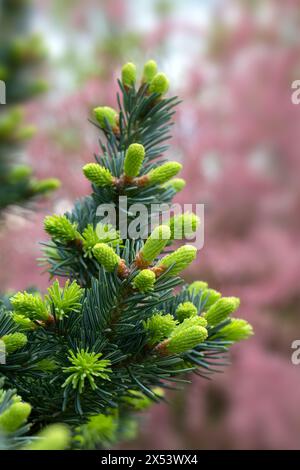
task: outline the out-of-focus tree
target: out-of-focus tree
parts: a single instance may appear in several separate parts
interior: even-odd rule
[[[30,33],[29,16],[30,2],[26,0],[3,0],[0,5],[0,78],[4,95],[0,109],[0,209],[1,213],[6,207],[16,204],[22,204],[39,195],[47,193],[57,188],[59,184],[55,178],[38,180],[32,176],[31,167],[24,163],[20,154],[23,143],[34,134],[34,128],[26,123],[23,110],[19,105],[45,90],[45,81],[35,78],[36,70],[45,56],[45,48],[40,37]]]

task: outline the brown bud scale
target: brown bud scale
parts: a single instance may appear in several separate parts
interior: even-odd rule
[[[156,266],[150,269],[154,272],[154,273],[156,277],[157,278],[163,274],[165,272],[166,268],[163,266],[157,267],[159,266]]]
[[[139,252],[136,257],[134,262],[136,266],[140,269],[144,269],[149,267],[148,266],[152,263],[150,263],[144,259],[142,254],[143,253]]]
[[[167,349],[168,344],[169,340],[167,339],[157,345],[154,350],[160,355],[162,356],[166,356],[170,354],[169,353]]]
[[[148,183],[149,185],[149,177],[148,175],[144,175],[138,178],[135,178],[135,183],[138,187],[142,187],[147,185]]]
[[[125,261],[122,259],[119,264],[118,266],[117,273],[119,277],[124,278],[128,277],[129,273],[129,269],[126,265]]]

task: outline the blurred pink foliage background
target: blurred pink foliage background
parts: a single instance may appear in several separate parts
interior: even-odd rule
[[[71,207],[74,199],[89,192],[89,186],[81,174],[82,163],[92,160],[97,147],[97,133],[87,121],[92,106],[104,104],[115,105],[116,79],[123,61],[133,60],[141,65],[145,58],[156,58],[166,73],[170,72],[173,90],[183,101],[178,110],[170,154],[183,162],[187,185],[177,201],[189,203],[205,203],[205,244],[195,264],[186,274],[186,280],[203,279],[225,294],[241,296],[241,315],[254,325],[256,337],[234,348],[231,366],[208,382],[197,378],[183,391],[172,393],[169,398],[171,406],[157,405],[142,419],[139,438],[126,447],[164,449],[205,448],[300,449],[300,371],[291,361],[291,342],[300,336],[299,306],[300,251],[299,246],[300,227],[299,218],[300,202],[298,141],[300,117],[300,107],[291,103],[291,83],[300,77],[300,0],[270,0],[258,1],[227,0],[216,2],[208,22],[197,21],[193,1],[184,2],[184,15],[176,14],[177,1],[171,10],[169,2],[157,2],[155,19],[149,27],[133,33],[132,12],[136,2],[91,0],[82,5],[78,1],[56,12],[50,2],[35,2],[41,17],[50,14],[57,29],[63,24],[73,37],[80,33],[93,47],[90,67],[83,72],[80,61],[73,57],[65,68],[79,79],[71,91],[56,84],[54,67],[61,67],[59,61],[50,67],[49,78],[52,90],[48,98],[29,106],[28,113],[40,130],[27,151],[38,175],[59,177],[64,184],[55,197],[36,212],[19,213],[15,210],[7,216],[6,225],[0,236],[0,257],[5,268],[0,275],[1,289],[24,289],[31,284],[46,289],[48,279],[35,264],[40,251],[38,241],[43,239],[42,221],[45,214],[53,210],[62,212]],[[102,37],[91,20],[96,12],[102,19]]]

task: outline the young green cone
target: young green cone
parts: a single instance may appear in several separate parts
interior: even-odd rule
[[[33,193],[40,194],[46,194],[59,188],[60,186],[60,182],[58,179],[54,178],[47,178],[49,179],[37,180],[31,181],[30,188]]]
[[[167,189],[171,188],[172,189],[177,193],[181,191],[186,185],[186,181],[184,179],[180,178],[174,178],[163,185],[164,188]]]
[[[136,177],[139,173],[142,166],[145,155],[145,150],[142,144],[134,143],[129,146],[126,152],[124,164],[124,172],[126,176],[132,178]]]
[[[123,65],[121,73],[122,81],[123,85],[126,87],[131,87],[135,84],[136,80],[136,65],[131,62],[129,62],[124,65]]]
[[[221,298],[221,293],[213,289],[208,288],[202,292],[201,299],[201,303],[202,303],[205,310],[207,310]]]
[[[179,304],[176,310],[176,315],[179,321],[182,322],[184,319],[197,315],[197,309],[195,305],[191,302],[185,302]]]
[[[38,439],[35,440],[30,444],[25,447],[24,450],[63,450],[69,447],[70,442],[71,438],[70,432],[66,426],[61,424],[53,424],[48,426],[44,429],[37,435]]]
[[[143,269],[145,270],[140,271],[134,279],[132,283],[134,288],[141,292],[145,293],[149,292],[154,289],[153,288],[156,278],[154,272],[148,269]]]
[[[101,128],[105,129],[108,127],[107,124],[114,130],[118,125],[119,114],[116,110],[112,108],[107,106],[102,106],[104,107],[98,107],[94,108],[94,113],[97,120],[101,127]]]
[[[206,311],[215,303],[221,298],[221,294],[217,291],[213,289],[208,288],[208,284],[206,282],[202,281],[195,281],[188,287],[188,291],[194,296],[201,294],[201,302],[206,310]]]
[[[14,403],[0,415],[0,429],[7,433],[12,433],[18,430],[26,421],[31,411],[31,406],[27,403],[19,402]]]
[[[28,292],[19,292],[10,299],[10,303],[12,304],[15,313],[23,315],[31,320],[49,321],[50,315],[45,304],[40,296],[27,293]]]
[[[147,264],[151,264],[155,259],[162,251],[168,242],[170,238],[170,228],[166,225],[162,225],[157,227],[156,227],[146,241],[145,244],[139,254],[137,260],[137,265],[139,265],[139,262]]]
[[[207,324],[207,322],[205,318],[201,316],[195,315],[197,316],[192,316],[185,319],[178,325],[176,329],[176,333],[185,329],[196,326],[200,326],[206,328]]]
[[[157,73],[151,81],[149,85],[149,92],[152,93],[159,93],[157,94],[162,95],[166,94],[169,88],[169,81],[167,77],[164,73]]]
[[[113,249],[113,248],[108,245],[104,243],[99,243],[94,246],[93,251],[94,256],[99,263],[103,266],[105,270],[109,272],[113,272],[116,268],[118,266],[119,266],[122,260],[121,259]]]
[[[86,450],[91,449],[95,449],[100,442],[105,445],[110,443],[115,440],[118,427],[118,417],[116,412],[114,412],[110,415],[104,414],[100,414],[94,415],[89,417],[88,421],[76,428],[77,433],[75,436],[75,440],[80,446],[80,448]]]
[[[182,165],[175,161],[171,161],[173,162],[167,162],[160,166],[151,170],[147,176],[149,185],[150,184],[161,184],[165,183],[172,178],[182,169]]]
[[[244,340],[248,338],[254,334],[252,326],[245,320],[236,318],[231,320],[230,324],[226,325],[222,329],[218,331],[217,336],[228,341],[238,342],[239,341]]]
[[[175,239],[190,238],[195,235],[195,233],[200,223],[200,219],[196,214],[187,212],[187,213],[175,215],[169,220],[168,224],[171,230],[171,239],[173,240]]]
[[[157,73],[157,65],[155,61],[154,60],[150,60],[145,63],[143,70],[142,83],[147,83],[147,84],[151,83],[151,82]]]
[[[175,328],[177,326],[178,322],[172,315],[168,314],[165,315],[161,313],[156,313],[149,318],[143,322],[145,330],[149,333],[149,345],[152,346],[158,343],[162,340],[170,335]]]
[[[20,349],[25,346],[27,342],[27,338],[25,334],[17,332],[16,333],[12,333],[2,336],[0,339],[4,344],[6,353],[9,354],[14,352],[19,349]]]
[[[192,349],[204,341],[207,337],[207,331],[205,327],[199,326],[191,326],[191,327],[183,329],[176,328],[168,339],[158,345],[156,349],[159,353],[163,355],[174,354],[180,354]]]
[[[209,325],[216,325],[227,319],[229,315],[230,315],[237,310],[240,304],[240,300],[235,297],[224,297],[216,301],[207,311],[204,315]]]
[[[168,255],[161,259],[154,269],[159,274],[160,271],[163,272],[169,268],[172,268],[168,272],[167,276],[176,276],[187,267],[191,264],[191,263],[196,257],[197,250],[194,246],[190,245],[184,245],[178,249],[174,252]]]
[[[194,326],[182,331],[171,337],[167,345],[167,351],[172,354],[179,354],[187,351],[194,348],[199,344],[205,341],[207,337],[207,331],[204,327],[198,326],[200,327]]]
[[[110,171],[104,167],[96,163],[89,163],[83,166],[83,172],[87,179],[92,182],[95,186],[99,187],[112,186],[114,182],[114,178]]]
[[[77,230],[77,224],[72,222],[64,215],[57,215],[55,214],[51,216],[46,216],[44,220],[44,228],[47,233],[54,239],[58,240],[64,243],[67,243],[82,238]]]
[[[208,286],[208,285],[206,282],[202,281],[193,281],[195,282],[191,283],[187,290],[195,296],[202,292],[207,290]]]
[[[12,317],[14,321],[18,326],[20,330],[26,331],[35,329],[36,327],[35,323],[33,322],[28,318],[21,314],[19,314],[15,312],[13,312],[12,315]]]
[[[85,257],[92,258],[93,254],[93,250],[94,246],[98,243],[106,243],[112,246],[121,245],[122,243],[119,232],[114,229],[113,227],[108,224],[104,224],[98,223],[94,229],[93,224],[88,224],[82,233],[83,240],[82,245]]]

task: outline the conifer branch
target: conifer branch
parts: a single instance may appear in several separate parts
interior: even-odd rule
[[[201,222],[195,214],[188,213],[173,217],[151,230],[145,240],[122,233],[120,214],[114,226],[97,213],[99,206],[110,203],[118,212],[121,208],[120,196],[127,196],[128,205],[121,214],[127,216],[129,222],[136,220],[129,204],[143,203],[148,210],[153,203],[171,203],[173,197],[184,185],[184,181],[175,177],[182,167],[176,162],[165,162],[162,156],[168,139],[177,98],[165,98],[168,82],[166,75],[157,72],[155,61],[150,61],[145,66],[140,84],[133,63],[123,66],[117,110],[103,106],[95,108],[96,124],[104,137],[100,143],[101,153],[95,161],[84,166],[83,173],[92,182],[92,195],[76,202],[72,213],[48,216],[43,224],[50,240],[44,244],[44,262],[51,276],[67,277],[67,282],[55,279],[46,296],[33,292],[16,293],[9,304],[0,308],[0,339],[7,347],[6,364],[0,364],[0,372],[5,378],[4,388],[16,388],[23,400],[31,406],[29,420],[32,425],[26,436],[32,449],[48,445],[44,436],[49,434],[51,445],[59,445],[51,439],[52,427],[62,423],[60,430],[62,447],[79,448],[105,447],[123,436],[124,423],[134,420],[135,412],[163,399],[163,389],[186,383],[186,374],[191,372],[207,377],[227,363],[225,357],[230,345],[251,335],[253,330],[246,321],[232,318],[239,306],[239,300],[233,297],[226,298],[202,281],[185,285],[179,275],[196,258],[197,248],[187,243],[172,251],[168,250],[178,232],[190,237]],[[37,430],[50,425],[37,436],[37,444],[31,441]],[[152,215],[147,213],[143,228],[149,228]],[[71,429],[71,439],[65,426]]]

